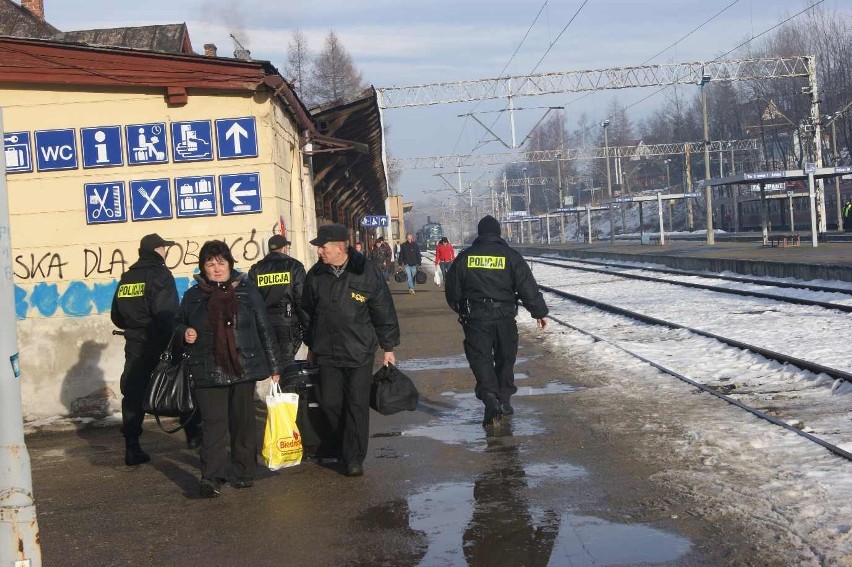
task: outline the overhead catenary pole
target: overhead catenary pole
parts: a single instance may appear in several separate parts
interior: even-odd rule
[[[706,243],[709,245],[715,245],[715,239],[713,223],[712,186],[708,183],[711,178],[709,150],[710,146],[708,118],[707,113],[707,101],[706,86],[710,79],[710,75],[705,73],[702,77],[700,85],[701,90],[703,121],[704,142],[705,182],[706,222]]]
[[[41,567],[41,555],[38,526],[32,487],[31,467],[24,437],[20,373],[15,316],[15,308],[9,209],[5,172],[6,168],[2,126],[2,109],[0,109],[0,283],[0,363],[0,567]]]

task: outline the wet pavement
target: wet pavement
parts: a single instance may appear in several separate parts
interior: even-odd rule
[[[371,443],[363,478],[345,478],[336,464],[308,462],[276,473],[261,468],[254,488],[240,491],[228,486],[218,500],[197,498],[197,455],[183,445],[181,435],[167,436],[148,421],[142,444],[152,456],[152,463],[132,468],[122,465],[123,445],[116,427],[37,432],[28,436],[45,566],[138,565],[263,565],[442,566],[763,565],[750,548],[747,530],[712,523],[689,513],[690,501],[686,495],[671,495],[648,479],[662,466],[631,453],[631,439],[608,432],[605,423],[619,416],[595,414],[593,406],[580,411],[579,397],[590,388],[589,369],[575,369],[543,345],[539,334],[522,335],[517,372],[519,391],[512,401],[517,413],[489,434],[481,428],[482,406],[472,394],[473,380],[462,354],[462,334],[439,289],[430,284],[411,297],[393,283],[403,334],[402,344],[396,351],[400,367],[415,380],[421,394],[419,410],[390,416],[371,415]],[[257,425],[262,436],[264,414],[259,410]]]

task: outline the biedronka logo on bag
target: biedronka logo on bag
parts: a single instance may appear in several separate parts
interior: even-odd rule
[[[303,456],[303,449],[301,437],[296,424],[296,416],[298,409],[298,395],[293,393],[282,393],[278,389],[278,385],[274,384],[267,398],[267,417],[262,452],[264,462],[271,471],[300,464]]]

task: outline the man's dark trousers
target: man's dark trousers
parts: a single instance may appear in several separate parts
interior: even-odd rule
[[[319,371],[319,401],[328,419],[331,431],[336,435],[336,444],[340,447],[341,455],[346,465],[362,464],[366,457],[369,438],[369,402],[372,377],[372,362],[362,366],[353,368],[330,366],[321,364]]]
[[[484,400],[484,395],[490,392],[496,394],[501,404],[508,404],[510,398],[517,390],[514,384],[514,365],[516,360],[518,344],[518,333],[515,318],[503,318],[494,320],[467,320],[464,325],[464,347],[466,356],[476,380],[476,397]]]
[[[282,361],[292,361],[302,343],[301,334],[301,327],[297,324],[273,324],[274,330],[276,334]]]

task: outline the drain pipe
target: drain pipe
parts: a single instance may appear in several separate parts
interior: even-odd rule
[[[20,377],[14,304],[14,286],[12,276],[10,226],[2,125],[2,109],[0,109],[0,567],[41,567],[41,555],[29,457],[24,440]]]

